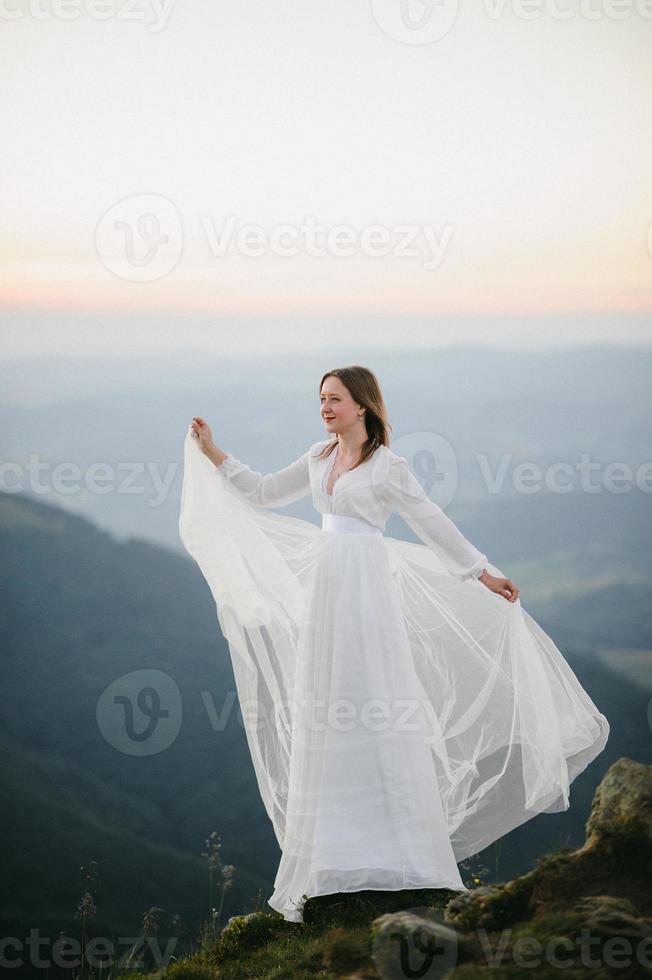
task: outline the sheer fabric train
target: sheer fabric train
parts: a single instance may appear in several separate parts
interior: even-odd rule
[[[184,470],[179,530],[184,546],[199,565],[216,600],[218,622],[229,646],[245,729],[261,796],[283,853],[269,904],[290,921],[302,921],[305,896],[372,889],[447,888],[466,890],[456,864],[537,814],[569,808],[569,783],[605,748],[610,726],[580,684],[555,644],[523,607],[489,591],[477,578],[483,568],[503,576],[427,495],[403,458],[382,445],[366,463],[338,477],[330,496],[325,485],[338,450],[323,460],[317,455],[330,440],[318,441],[291,465],[264,477],[230,454],[218,468],[203,455],[189,427],[184,444]],[[310,494],[324,527],[272,510]],[[380,533],[392,511],[401,514],[423,543],[409,543]]]

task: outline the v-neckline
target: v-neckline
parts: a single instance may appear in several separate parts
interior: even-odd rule
[[[345,470],[338,476],[333,485],[332,493],[328,493],[328,482],[336,461],[339,450],[339,445],[337,445],[330,458],[324,475],[323,490],[324,495],[328,501],[332,501],[334,497],[336,489],[342,478],[358,469],[364,464],[360,463],[356,467]],[[368,458],[365,462],[369,462]]]
[[[328,482],[334,468],[339,450],[339,445],[336,445],[336,447],[331,454],[331,456],[327,466],[324,478],[324,494],[328,500],[332,500],[334,495],[336,486],[339,481],[349,470],[347,470],[340,474],[334,483],[331,493],[328,492]]]

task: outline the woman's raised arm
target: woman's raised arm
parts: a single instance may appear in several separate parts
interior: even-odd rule
[[[199,417],[194,417],[192,426],[203,452],[216,465],[216,473],[219,478],[228,478],[235,488],[254,503],[266,507],[281,506],[299,500],[310,493],[309,457],[310,449],[291,464],[273,473],[263,475],[234,457],[232,453],[224,453],[214,443],[210,429],[205,421]]]
[[[226,476],[234,486],[248,498],[258,505],[269,507],[280,506],[301,499],[310,492],[309,466],[310,449],[287,467],[275,472],[263,475],[235,458],[231,453],[227,454],[224,460],[216,469],[217,474]]]

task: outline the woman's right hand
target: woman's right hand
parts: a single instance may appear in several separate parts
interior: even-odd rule
[[[198,441],[199,447],[204,453],[209,449],[214,446],[214,442],[211,429],[203,418],[199,417],[193,417],[191,424],[193,437]]]

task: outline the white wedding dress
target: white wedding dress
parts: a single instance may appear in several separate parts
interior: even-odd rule
[[[230,454],[218,468],[204,456],[189,427],[184,446],[184,473],[179,530],[184,546],[199,565],[216,600],[218,621],[229,646],[246,734],[262,798],[283,852],[269,904],[290,921],[302,922],[304,897],[371,889],[447,888],[466,891],[456,864],[539,813],[568,809],[570,783],[605,747],[610,725],[588,696],[553,641],[517,602],[511,603],[476,580],[483,568],[503,576],[427,495],[403,458],[382,445],[364,464],[339,476],[329,497],[326,484],[338,450],[323,460],[317,455],[331,440],[320,440],[291,465],[264,477]],[[322,518],[322,526],[270,510],[309,495]],[[399,512],[423,543],[410,543],[382,534],[390,513]]]

